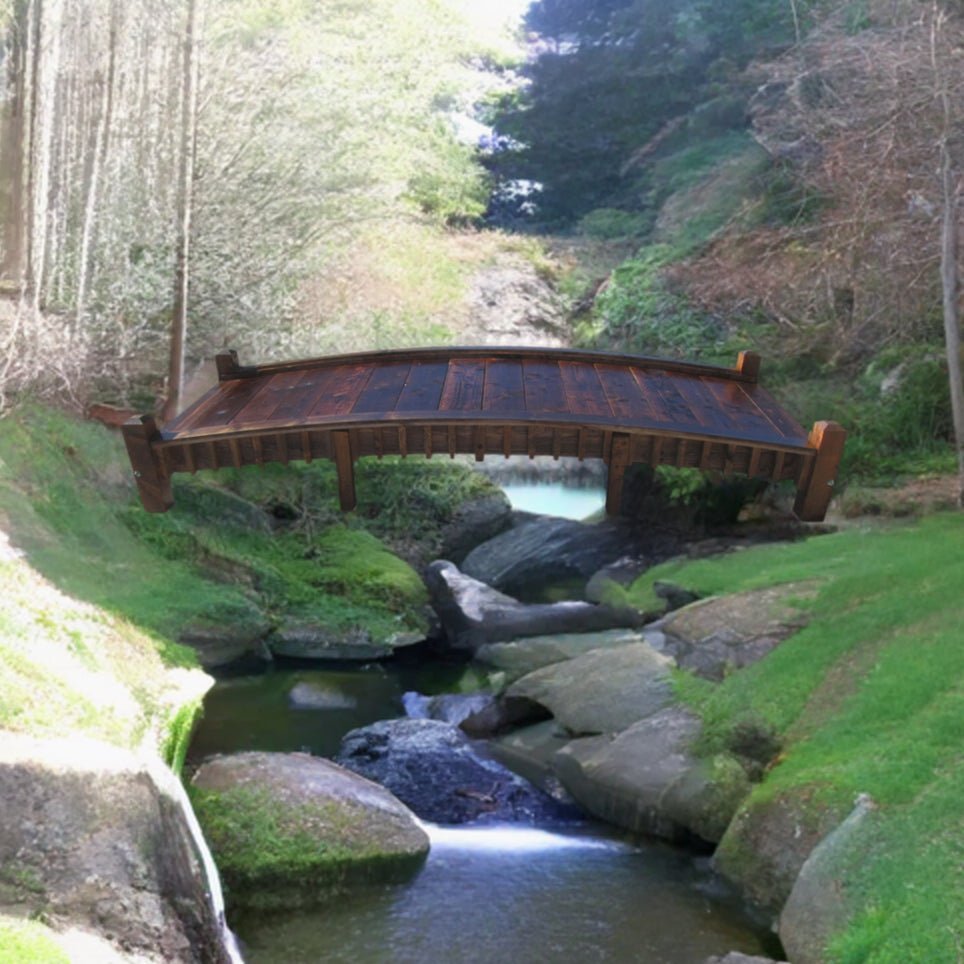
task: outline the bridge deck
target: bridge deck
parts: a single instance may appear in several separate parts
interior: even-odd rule
[[[777,480],[790,479],[799,485],[798,514],[805,518],[823,518],[843,438],[842,430],[828,422],[809,434],[756,382],[759,357],[746,351],[732,369],[640,357],[561,350],[477,348],[444,348],[356,354],[242,368],[233,352],[218,356],[219,385],[160,430],[149,416],[126,424],[125,435],[145,508],[159,512],[171,506],[170,476],[177,472],[280,461],[332,458],[338,466],[342,506],[354,506],[353,460],[363,456],[467,453],[476,456],[522,454],[603,458],[610,466],[608,510],[617,511],[624,468],[635,462],[676,465]]]

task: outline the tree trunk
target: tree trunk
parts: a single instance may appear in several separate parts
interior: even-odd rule
[[[193,191],[197,98],[195,37],[197,16],[197,0],[187,0],[186,23],[182,67],[182,93],[181,136],[178,178],[178,233],[175,257],[175,279],[172,315],[167,397],[162,414],[165,421],[173,418],[182,407],[189,286],[190,244]]]
[[[11,41],[6,58],[7,77],[5,83],[9,93],[5,106],[0,113],[0,218],[2,222],[2,238],[0,242],[0,284],[21,285],[26,268],[25,231],[27,216],[25,208],[25,172],[24,156],[26,147],[28,98],[26,65],[29,33],[28,22],[28,2],[21,2],[15,5],[9,30]]]

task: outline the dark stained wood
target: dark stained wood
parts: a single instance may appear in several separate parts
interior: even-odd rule
[[[528,413],[568,413],[569,409],[561,372],[558,363],[528,359],[523,361],[525,409]]]
[[[573,361],[560,361],[559,366],[565,390],[569,412],[574,415],[587,415],[610,419],[614,416],[597,372],[594,366],[580,365]]]
[[[522,362],[515,361],[490,361],[486,361],[483,397],[483,411],[493,413],[515,413],[521,411],[526,411]]]
[[[173,497],[169,475],[162,468],[155,448],[153,444],[160,436],[156,421],[153,416],[145,415],[128,421],[122,427],[122,432],[140,497],[145,509],[150,512],[165,512],[173,505]]]
[[[392,411],[404,387],[411,368],[411,363],[399,362],[381,367],[373,368],[371,375],[352,408],[352,413],[361,413],[384,414]]]
[[[831,449],[821,433],[810,435],[757,383],[759,357],[744,352],[733,369],[603,353],[517,348],[438,348],[349,355],[261,366],[242,366],[232,352],[218,357],[220,384],[176,419],[153,434],[147,444],[155,476],[163,482],[172,472],[330,457],[340,464],[340,492],[347,502],[355,482],[345,468],[361,457],[445,452],[475,456],[520,454],[602,458],[614,466],[614,479],[632,461],[690,467],[722,475],[738,473],[796,481],[807,517],[821,511],[819,475],[826,475],[831,455],[820,456],[815,440]],[[142,497],[157,512],[166,507],[161,489],[140,486]],[[131,434],[131,459],[144,460],[143,437]]]
[[[448,373],[445,380],[439,406],[439,412],[472,412],[481,410],[485,377],[485,359],[466,359],[451,362],[448,366]]]
[[[608,471],[606,503],[606,514],[615,515],[621,510],[622,493],[626,470],[630,463],[630,437],[624,433],[614,433],[612,441]]]

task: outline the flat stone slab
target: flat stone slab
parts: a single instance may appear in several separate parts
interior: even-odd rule
[[[727,757],[708,762],[693,756],[689,748],[701,730],[698,718],[683,707],[672,706],[642,720],[613,738],[603,736],[574,740],[556,754],[552,763],[565,789],[590,812],[604,820],[637,832],[646,833],[674,840],[692,835],[714,842],[722,836],[734,812],[749,789],[749,783],[737,761]]]
[[[793,583],[696,601],[671,613],[653,625],[653,630],[660,630],[666,635],[663,651],[674,657],[678,665],[708,679],[720,681],[727,672],[743,668],[761,659],[808,622],[808,613],[795,603],[815,596],[818,589],[811,583]]]
[[[524,699],[545,707],[561,725],[574,734],[616,733],[667,706],[673,700],[670,676],[673,661],[646,644],[637,642],[611,649],[596,649],[566,661],[547,666],[525,676],[510,686],[505,695],[507,700]]]
[[[538,669],[571,659],[596,649],[612,649],[637,643],[649,642],[651,634],[647,630],[625,629],[614,629],[591,633],[564,633],[534,637],[503,643],[487,644],[476,651],[474,659],[505,673],[505,682],[510,683]]]

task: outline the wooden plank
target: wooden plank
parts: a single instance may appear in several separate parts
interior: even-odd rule
[[[524,414],[526,406],[522,363],[517,361],[490,361],[486,362],[482,407],[484,411],[501,413]]]
[[[339,430],[331,432],[333,454],[337,472],[339,499],[341,510],[346,512],[354,509],[357,503],[354,477],[353,462],[349,431]]]
[[[411,364],[405,361],[388,365],[376,366],[352,408],[352,413],[362,413],[385,414],[393,411],[410,372]]]
[[[254,396],[225,423],[237,428],[269,421],[275,410],[286,398],[286,393],[299,383],[305,373],[295,371],[281,373],[271,376]],[[245,379],[227,384],[244,384]]]
[[[276,437],[276,445],[278,453],[278,459],[282,464],[287,465],[289,461],[289,457],[287,441],[287,437],[285,433],[279,433]]]
[[[704,379],[704,384],[716,399],[719,407],[735,426],[734,434],[748,441],[766,441],[778,444],[784,441],[784,437],[750,400],[740,383],[736,382],[712,379]]]
[[[407,431],[405,425],[399,425],[397,430],[398,432],[398,445],[399,453],[402,458],[407,458],[408,452],[408,446]]]
[[[474,456],[476,462],[482,462],[486,453],[486,449],[485,430],[484,426],[480,425],[475,427],[473,444]]]
[[[450,459],[454,459],[457,451],[457,446],[456,429],[455,425],[449,425],[447,433],[448,449]]]
[[[149,512],[165,512],[173,505],[173,497],[169,475],[162,468],[157,452],[152,443],[160,439],[160,433],[154,416],[145,415],[139,418],[131,419],[122,426],[122,432],[142,505]]]
[[[622,500],[622,492],[626,470],[630,462],[630,436],[624,433],[614,433],[609,461],[606,502],[605,509],[607,514],[615,515],[620,512]]]
[[[569,412],[575,415],[588,415],[613,419],[613,413],[596,369],[591,365],[575,362],[560,362],[559,366],[565,390]]]
[[[784,410],[768,391],[758,385],[747,384],[739,386],[750,400],[785,439],[794,442],[800,442],[807,434],[803,427]]]
[[[451,411],[481,411],[485,376],[485,363],[483,358],[454,361],[448,365],[448,370],[438,407],[440,412]]]
[[[319,391],[324,384],[323,373],[316,371],[309,371],[304,373],[302,379],[285,391],[279,404],[271,415],[271,422],[302,422],[317,400]]]
[[[265,377],[234,380],[218,386],[174,420],[165,426],[165,434],[174,436],[203,429],[210,430],[224,426],[267,385],[270,379]]]
[[[630,369],[624,366],[596,365],[595,369],[612,412],[617,419],[631,421],[637,424],[651,422],[655,416],[653,408],[642,392],[639,382]]]
[[[568,413],[569,409],[562,377],[559,366],[556,362],[550,362],[534,360],[524,360],[523,365],[524,393],[524,406],[527,413],[531,414],[554,413]]]
[[[507,459],[512,455],[512,431],[510,426],[505,426],[503,430],[503,449],[504,457]]]
[[[358,397],[372,375],[373,366],[353,365],[339,365],[320,371],[321,378],[316,384],[317,399],[309,411],[309,417],[331,417],[348,414],[352,411]]]
[[[583,428],[579,428],[577,436],[577,457],[580,462],[585,460],[586,453],[586,433]]]
[[[308,465],[313,461],[313,455],[310,434],[308,431],[301,431],[302,458]]]
[[[739,428],[730,418],[727,411],[720,408],[717,398],[699,378],[675,378],[674,384],[677,391],[681,394],[700,425],[713,433],[734,434]]]
[[[794,512],[801,521],[823,521],[834,491],[837,472],[843,451],[847,433],[839,424],[831,421],[820,421],[815,424],[809,436],[809,444],[817,451],[809,470],[799,484],[794,508]]]
[[[408,377],[395,405],[395,412],[418,412],[435,413],[438,409],[449,367],[446,361],[414,362],[411,366]]]
[[[634,369],[633,374],[639,382],[648,400],[656,410],[661,421],[675,424],[682,427],[688,427],[692,431],[697,431],[701,423],[699,418],[678,388],[674,378],[667,371]]]

